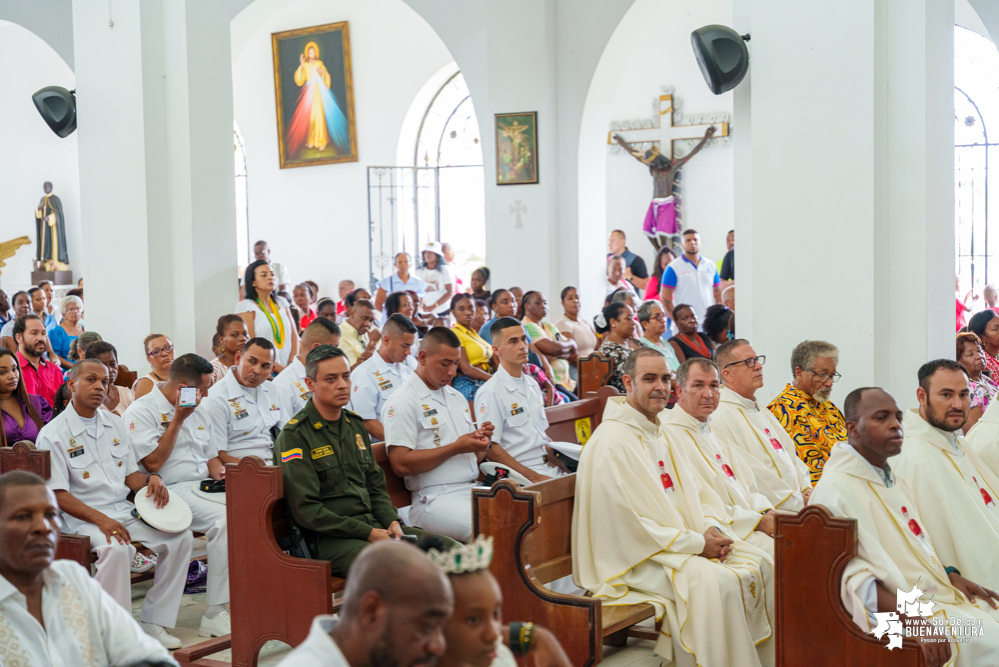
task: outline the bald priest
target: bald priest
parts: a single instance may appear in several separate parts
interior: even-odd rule
[[[755,667],[774,664],[773,631],[768,619],[773,618],[773,561],[766,552],[738,538],[723,510],[722,501],[710,487],[702,486],[682,450],[660,437],[658,415],[666,408],[671,374],[664,357],[653,349],[642,348],[631,353],[623,365],[623,382],[627,393],[626,400],[608,402],[602,422],[584,448],[577,473],[572,536],[573,575],[575,582],[609,605],[652,603],[663,626],[654,651],[667,661],[711,667]]]

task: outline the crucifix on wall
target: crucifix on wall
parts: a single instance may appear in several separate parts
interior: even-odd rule
[[[657,250],[680,234],[679,169],[685,164],[713,138],[729,137],[729,125],[728,121],[704,122],[702,117],[697,122],[675,123],[673,94],[665,92],[658,98],[655,119],[628,123],[613,123],[606,142],[612,146],[619,146],[632,156],[649,167],[654,183],[653,197],[643,225],[643,229]],[[680,154],[681,148],[674,148],[674,142],[687,142],[698,141],[686,154],[674,158],[674,153]]]

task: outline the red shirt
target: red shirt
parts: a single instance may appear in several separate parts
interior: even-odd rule
[[[310,323],[316,319],[317,315],[315,309],[310,308],[308,312],[302,316],[299,324],[300,328],[304,330]]]
[[[956,300],[956,331],[960,331],[966,324],[965,313],[967,309],[964,303],[958,298]]]
[[[16,355],[21,371],[27,393],[39,395],[48,401],[49,405],[54,406],[54,399],[56,391],[63,383],[63,374],[58,365],[53,364],[43,359],[39,359],[39,365],[37,369],[17,350]]]

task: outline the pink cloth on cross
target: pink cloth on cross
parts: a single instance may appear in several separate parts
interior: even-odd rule
[[[676,234],[678,230],[676,218],[676,211],[674,197],[671,196],[661,201],[653,200],[651,203],[644,221],[643,230],[647,235],[652,236],[659,234]]]

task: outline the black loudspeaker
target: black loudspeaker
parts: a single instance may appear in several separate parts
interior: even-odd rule
[[[77,129],[75,91],[69,91],[63,87],[51,86],[41,89],[32,95],[32,100],[38,111],[53,132],[64,139]]]
[[[699,66],[708,86],[714,94],[719,95],[732,89],[740,83],[748,71],[749,65],[749,53],[745,42],[750,40],[750,35],[741,36],[730,28],[719,25],[709,25],[694,31],[691,35],[692,46]]]

